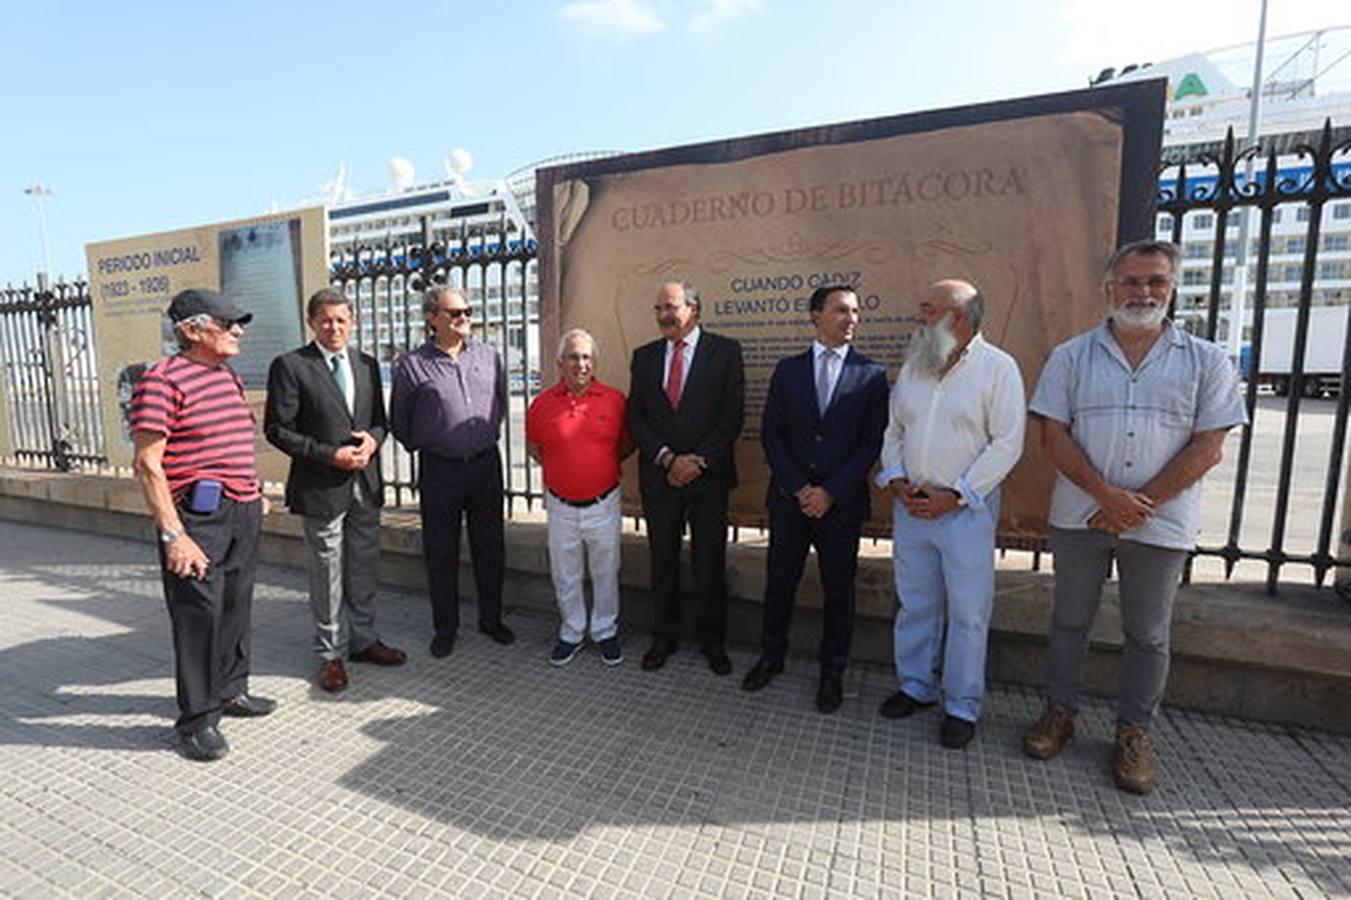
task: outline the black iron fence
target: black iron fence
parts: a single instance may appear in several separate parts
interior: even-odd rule
[[[1221,558],[1227,575],[1244,559],[1266,565],[1268,590],[1274,591],[1284,565],[1309,565],[1320,585],[1334,567],[1351,568],[1351,534],[1339,511],[1346,475],[1346,434],[1351,381],[1351,325],[1340,333],[1333,374],[1313,382],[1307,363],[1311,339],[1327,342],[1314,326],[1315,310],[1351,308],[1351,136],[1336,132],[1329,123],[1310,144],[1238,151],[1232,135],[1216,150],[1169,163],[1160,173],[1159,231],[1185,248],[1175,317],[1184,327],[1224,343],[1232,326],[1247,377],[1246,398],[1250,421],[1208,492],[1228,507],[1223,533],[1205,531],[1197,556]],[[433,231],[425,220],[418,236],[333,246],[330,258],[330,277],[358,306],[357,345],[378,358],[387,380],[393,360],[425,339],[421,294],[433,283],[461,287],[474,311],[477,334],[500,351],[509,371],[509,416],[503,439],[509,512],[542,499],[539,474],[525,452],[524,413],[540,386],[540,362],[551,360],[550,348],[540,348],[536,245],[507,225]],[[21,286],[0,292],[0,339],[13,444],[20,461],[61,469],[105,461],[87,286],[76,281],[43,291]],[[390,441],[381,462],[397,505],[411,502],[415,492],[417,460]],[[1265,378],[1263,353],[1273,323],[1283,317],[1291,340],[1284,380]],[[1229,315],[1234,298],[1247,289],[1251,314]],[[1254,239],[1240,240],[1248,226],[1238,221],[1250,212],[1256,222]],[[1337,387],[1331,399],[1316,396]],[[1267,396],[1268,381],[1279,396]]]
[[[462,288],[472,310],[476,336],[492,344],[502,356],[508,372],[508,415],[502,443],[509,513],[519,501],[528,508],[542,498],[539,474],[525,450],[524,413],[540,385],[537,242],[512,231],[505,218],[497,227],[470,226],[434,233],[424,218],[421,238],[341,245],[330,249],[331,282],[355,302],[358,313],[357,344],[379,361],[388,388],[390,368],[396,358],[423,343],[427,334],[421,305],[423,292],[435,284]],[[390,440],[383,449],[383,471],[399,505],[410,499],[416,483],[417,460]]]
[[[1351,325],[1339,336],[1316,334],[1316,340],[1338,339],[1335,406],[1325,460],[1315,547],[1307,553],[1286,550],[1297,455],[1297,442],[1309,403],[1322,403],[1323,382],[1306,369],[1311,339],[1310,321],[1315,307],[1351,306],[1351,141],[1326,122],[1315,142],[1285,148],[1256,146],[1239,151],[1231,129],[1219,152],[1203,154],[1162,171],[1158,207],[1172,238],[1193,260],[1209,247],[1209,263],[1192,268],[1184,260],[1181,293],[1175,315],[1211,340],[1222,339],[1238,345],[1246,379],[1246,400],[1249,424],[1241,430],[1226,540],[1222,545],[1201,545],[1197,554],[1223,557],[1228,575],[1240,560],[1253,559],[1267,563],[1267,588],[1273,593],[1283,564],[1311,564],[1319,585],[1334,566],[1351,566],[1342,547],[1351,543],[1337,514],[1345,471],[1346,431],[1351,382]],[[1264,550],[1245,531],[1245,517],[1255,513],[1248,501],[1255,473],[1270,476],[1272,472],[1254,469],[1254,439],[1264,417],[1276,411],[1258,406],[1268,326],[1281,309],[1294,309],[1292,343],[1281,359],[1277,391],[1284,394],[1281,444]],[[1251,293],[1251,317],[1232,315],[1221,335],[1221,309],[1231,310],[1247,279],[1246,258],[1250,255],[1255,270]],[[1206,278],[1206,290],[1192,294],[1185,289],[1193,271]],[[1256,240],[1249,246],[1245,240],[1249,210],[1257,217]],[[1324,221],[1335,226],[1345,220],[1334,241],[1324,239]],[[1280,263],[1281,258],[1299,258],[1298,266]],[[1277,240],[1273,232],[1282,221],[1284,234]],[[1230,329],[1241,329],[1233,341]]]
[[[92,324],[92,301],[84,282],[59,283],[48,289],[10,286],[0,291],[0,357],[3,361],[4,407],[0,415],[8,414],[13,451],[18,461],[68,471],[76,464],[102,463],[106,460]]]

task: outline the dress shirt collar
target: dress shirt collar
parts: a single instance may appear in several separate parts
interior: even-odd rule
[[[682,339],[688,353],[694,353],[701,334],[701,326],[697,325]],[[676,341],[666,341],[668,354],[673,351]]]
[[[813,340],[812,345],[813,361],[818,363],[823,353],[833,353],[836,357],[842,361],[847,358],[851,345],[847,343],[835,348],[829,348],[818,340]]]
[[[951,376],[959,369],[982,353],[986,346],[982,333],[977,332],[962,350],[955,361],[935,380],[944,380]]]
[[[1179,347],[1185,344],[1185,338],[1169,319],[1164,319],[1162,325],[1162,332],[1159,339],[1165,340],[1173,346]],[[1120,346],[1111,327],[1111,321],[1108,317],[1102,321],[1096,330],[1097,340],[1111,346]]]
[[[452,361],[456,361],[466,355],[475,352],[481,342],[475,339],[473,335],[465,336],[458,355],[454,357],[448,350],[442,349],[436,342],[434,335],[428,338],[424,346],[430,354]]]
[[[313,344],[323,357],[325,364],[331,368],[333,359],[337,358],[344,361],[347,357],[347,349],[345,346],[342,350],[335,352],[328,349],[314,340]]]
[[[1113,331],[1110,318],[1103,320],[1095,331],[1095,339],[1114,357],[1129,369],[1124,350]],[[1185,343],[1185,337],[1181,331],[1172,324],[1170,320],[1164,319],[1162,332],[1149,349],[1141,363],[1153,357],[1161,346],[1182,347]]]

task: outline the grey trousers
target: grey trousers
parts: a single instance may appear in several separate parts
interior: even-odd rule
[[[1055,575],[1054,606],[1049,639],[1048,700],[1073,711],[1078,709],[1078,684],[1080,668],[1111,561],[1116,560],[1119,583],[1120,612],[1124,642],[1116,718],[1119,725],[1148,727],[1157,712],[1168,674],[1171,613],[1188,552],[1133,542],[1099,530],[1070,530],[1051,527],[1050,535]]]
[[[380,509],[362,497],[354,500],[347,511],[331,519],[305,516],[304,523],[310,603],[316,626],[314,649],[325,660],[341,659],[360,652],[380,639],[373,624],[379,558]]]

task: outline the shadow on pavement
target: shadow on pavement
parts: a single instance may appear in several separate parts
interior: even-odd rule
[[[557,624],[549,616],[514,614],[517,644],[499,648],[467,627],[450,659],[429,659],[426,603],[419,594],[389,591],[379,621],[387,640],[410,650],[410,665],[395,670],[353,665],[353,687],[339,699],[315,693],[303,573],[263,566],[254,616],[254,684],[283,698],[282,709],[266,722],[241,724],[230,765],[243,785],[329,785],[305,812],[315,816],[402,815],[497,843],[567,842],[616,829],[645,828],[650,839],[668,825],[716,834],[732,829],[766,849],[791,841],[830,857],[900,854],[932,865],[1023,866],[1035,873],[1040,860],[1099,858],[1105,891],[1120,889],[1114,878],[1180,891],[1209,886],[1224,896],[1292,875],[1328,894],[1350,890],[1351,740],[1167,710],[1153,732],[1163,772],[1158,792],[1143,799],[1118,793],[1106,772],[1113,711],[1105,702],[1088,702],[1080,717],[1080,735],[1058,759],[1043,763],[1023,758],[1016,741],[1042,702],[1031,692],[994,685],[976,741],[963,753],[937,746],[938,717],[932,711],[898,723],[877,717],[876,706],[894,689],[890,672],[876,666],[857,665],[847,674],[845,708],[831,717],[814,711],[815,665],[799,658],[768,689],[752,695],[738,689],[753,653],[734,652],[736,674],[718,679],[689,644],[656,674],[638,669],[645,641],[635,627],[624,636],[628,662],[608,670],[590,648],[562,670],[544,662]],[[23,598],[0,652],[0,744],[164,752],[175,713],[168,629],[151,548],[82,535],[75,550],[63,533],[0,522],[6,549],[0,591]]]

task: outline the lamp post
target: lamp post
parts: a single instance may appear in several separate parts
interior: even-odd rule
[[[1228,352],[1235,365],[1239,367],[1243,336],[1243,324],[1248,278],[1248,247],[1250,236],[1250,207],[1244,206],[1239,208],[1239,237],[1235,255],[1234,276],[1231,293],[1227,340]],[[1243,149],[1254,147],[1257,143],[1260,119],[1264,48],[1267,20],[1268,0],[1261,0],[1258,35],[1251,91],[1247,139]],[[1244,162],[1244,187],[1252,184],[1254,161],[1250,155]],[[1254,375],[1260,362],[1254,360],[1250,364]]]
[[[42,268],[38,275],[38,290],[43,292],[47,289],[50,272],[50,261],[48,237],[43,199],[53,193],[39,183],[23,188],[24,193],[33,197],[39,225],[42,257]]]
[[[38,300],[45,305],[39,316],[46,330],[46,357],[52,381],[52,403],[49,409],[49,425],[52,441],[52,457],[57,469],[63,472],[70,471],[71,463],[69,458],[70,442],[68,386],[66,382],[67,370],[60,319],[55,307],[50,305],[53,298],[49,291],[50,257],[43,199],[53,193],[39,183],[23,188],[24,193],[33,198],[39,223],[42,257],[42,268],[37,277]]]

